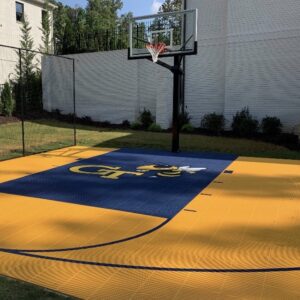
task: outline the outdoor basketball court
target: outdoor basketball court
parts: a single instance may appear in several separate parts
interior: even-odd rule
[[[202,153],[171,153],[161,151],[72,147],[46,153],[0,162],[0,273],[84,299],[218,299],[231,298],[298,299],[300,295],[299,275],[300,267],[300,161],[257,159],[229,155]]]

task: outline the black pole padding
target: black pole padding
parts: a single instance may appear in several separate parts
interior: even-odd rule
[[[173,82],[173,109],[172,136],[172,152],[176,153],[179,152],[179,134],[180,130],[179,117],[180,87],[180,79],[182,71],[180,67],[181,65],[181,57],[180,55],[176,55],[175,57],[174,55],[174,64],[173,75],[174,73]]]

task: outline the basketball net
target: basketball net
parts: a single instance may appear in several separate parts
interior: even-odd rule
[[[159,55],[164,52],[165,52],[166,48],[166,44],[161,42],[156,44],[148,43],[146,46],[146,47],[150,53],[152,57],[153,63],[157,63],[158,61]]]

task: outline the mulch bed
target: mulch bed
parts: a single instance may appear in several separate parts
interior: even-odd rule
[[[20,122],[20,119],[16,117],[8,117],[0,116],[0,125],[3,124],[18,122]]]

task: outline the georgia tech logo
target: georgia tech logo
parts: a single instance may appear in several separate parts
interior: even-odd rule
[[[120,167],[116,167],[101,165],[83,165],[79,166],[75,166],[70,168],[69,170],[74,173],[81,174],[96,175],[102,177],[100,178],[115,180],[120,179],[123,175],[140,176],[144,176],[149,173],[151,178],[162,177],[180,177],[183,173],[194,174],[201,171],[206,170],[206,168],[192,168],[189,166],[178,167],[176,166],[150,165],[148,165],[137,167],[136,171],[128,171],[124,170]]]

